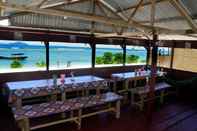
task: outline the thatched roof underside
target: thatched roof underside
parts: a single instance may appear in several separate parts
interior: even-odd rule
[[[196,0],[0,0],[2,1],[0,5],[1,9],[1,15],[0,19],[9,18],[11,26],[17,26],[39,28],[56,29],[60,30],[93,33],[101,37],[110,37],[114,36],[129,37],[139,37],[144,35],[149,36],[154,29],[159,34],[187,35],[195,38],[197,33],[197,5]]]

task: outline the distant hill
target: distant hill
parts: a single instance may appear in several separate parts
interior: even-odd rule
[[[22,49],[27,48],[42,48],[42,46],[36,45],[30,45],[24,42],[16,42],[12,43],[0,43],[0,48],[10,48],[8,49],[13,48],[18,48]]]
[[[16,42],[12,43],[0,42],[0,48],[5,48],[9,49],[13,48],[26,49],[30,49],[28,48],[35,49],[43,48],[44,47],[43,45],[45,44],[41,45],[34,45],[30,44],[32,45],[25,43],[27,42]],[[114,47],[109,48],[105,48],[99,47],[99,49],[108,50],[120,50],[117,48],[112,48]],[[50,45],[50,48],[65,48],[65,46],[62,46]],[[67,46],[66,48],[72,48],[72,49],[74,48],[79,49],[84,48],[88,48],[86,47],[78,47],[74,46],[76,47]],[[140,51],[143,49],[131,48],[133,49],[128,49],[131,50],[136,51]]]

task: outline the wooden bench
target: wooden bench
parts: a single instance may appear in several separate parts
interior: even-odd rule
[[[116,116],[117,120],[120,116],[120,101],[122,97],[114,93],[109,92],[104,94],[99,95],[95,95],[84,97],[80,97],[63,101],[57,101],[44,103],[31,105],[26,105],[19,109],[13,107],[13,111],[15,115],[15,118],[19,124],[19,125],[23,130],[24,131],[34,130],[40,128],[62,123],[70,121],[76,122],[78,126],[78,129],[82,128],[81,127],[81,122],[82,118],[88,117],[94,115],[105,112],[116,112]],[[49,117],[52,115],[61,114],[64,113],[70,113],[69,118],[60,119],[56,121],[51,122],[30,127],[30,125],[29,120],[33,118]],[[100,106],[108,104],[112,105],[110,104],[115,102],[115,106],[106,106],[105,109],[97,109],[96,111],[89,113],[90,112],[86,113],[82,111],[88,108]]]
[[[149,86],[146,86],[142,87],[137,87],[130,90],[131,92],[131,101],[133,105],[136,105],[140,107],[140,110],[143,110],[144,106],[144,103],[148,101],[153,100],[149,98],[148,99],[148,94],[150,90],[149,91]],[[167,95],[166,90],[172,86],[170,85],[165,82],[160,82],[162,83],[157,83],[155,86],[155,93],[158,92],[159,94],[160,95],[156,95],[153,99],[160,98],[159,99],[161,104],[162,103],[164,102],[164,97]],[[139,100],[137,102],[135,97],[135,96],[137,96],[135,95],[139,96]]]

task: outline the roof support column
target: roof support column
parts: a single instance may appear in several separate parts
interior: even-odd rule
[[[122,63],[123,61],[123,66],[127,65],[126,64],[126,40],[124,38],[122,43],[121,46],[123,50],[123,60]]]
[[[95,38],[93,34],[90,38],[90,43],[89,43],[91,47],[92,51],[92,58],[91,56],[92,60],[90,61],[92,61],[91,66],[93,68],[95,68],[95,64],[96,52],[96,47]]]
[[[46,41],[43,43],[45,44],[46,52],[46,69],[48,73],[49,70],[49,43],[50,42]]]
[[[148,104],[148,111],[147,109],[148,116],[147,116],[149,120],[151,119],[154,105],[155,89],[156,80],[157,72],[157,57],[158,47],[157,43],[158,39],[158,35],[153,32],[152,50],[152,54],[151,67],[151,72],[149,84],[150,92],[149,91],[148,97],[150,100]]]

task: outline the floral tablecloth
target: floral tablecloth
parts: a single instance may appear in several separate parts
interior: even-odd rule
[[[107,88],[107,80],[95,76],[91,76],[91,75],[89,76],[85,76],[69,77],[65,78],[65,82],[63,83],[61,83],[60,79],[57,80],[57,84],[55,86],[53,80],[53,79],[38,80],[24,81],[14,82],[10,82],[6,83],[6,86],[9,88],[11,97],[28,98],[36,97],[38,96],[42,96],[64,92],[77,91],[91,89],[103,88]]]

